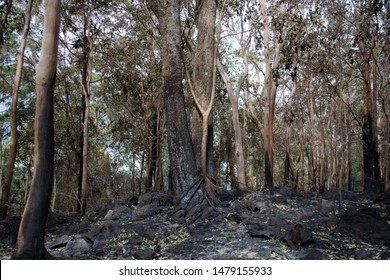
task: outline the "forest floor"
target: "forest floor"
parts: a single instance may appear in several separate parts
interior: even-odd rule
[[[215,209],[213,216],[190,225],[179,224],[172,221],[173,208],[169,206],[170,202],[169,197],[162,193],[151,193],[139,198],[139,203],[135,200],[119,203],[109,203],[91,212],[83,219],[50,213],[47,226],[46,245],[51,255],[59,259],[195,259],[199,260],[236,259],[332,259],[390,259],[390,194],[369,198],[363,195],[343,191],[340,197],[339,191],[329,192],[322,195],[314,194],[304,194],[286,190],[272,196],[258,192],[249,193],[238,197],[225,192],[221,199],[221,206]],[[15,239],[15,226],[2,222],[0,230],[0,259],[9,259]]]

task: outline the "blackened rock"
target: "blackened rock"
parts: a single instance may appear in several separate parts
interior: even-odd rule
[[[390,232],[390,225],[383,219],[379,217],[373,217],[377,215],[370,212],[372,211],[363,210],[361,211],[349,211],[342,215],[340,220],[339,227],[340,231],[345,232],[354,237],[358,239],[364,239],[377,244],[390,245],[390,237],[388,233]],[[365,214],[364,212],[369,212],[370,215]]]
[[[321,199],[318,204],[318,209],[321,214],[326,214],[333,211],[334,210],[333,205],[331,201],[325,199]]]
[[[149,248],[146,249],[140,250],[139,250],[134,253],[134,257],[139,260],[149,260],[153,258],[155,256],[156,252],[153,250]]]
[[[143,242],[142,238],[140,236],[136,235],[134,236],[130,236],[128,239],[128,240],[127,244],[134,245],[141,245]]]
[[[96,239],[105,240],[112,239],[114,238],[120,233],[119,222],[118,220],[107,220],[102,223],[102,224],[95,227],[92,230],[85,234],[85,237],[93,241]]]
[[[297,224],[290,230],[286,233],[285,238],[285,239],[289,245],[297,244],[300,245],[304,245],[309,243],[313,241],[312,235],[311,231],[306,228],[302,225],[301,224]]]
[[[243,222],[244,220],[244,219],[241,215],[234,213],[230,214],[226,217],[226,218],[231,221],[235,222],[239,224]]]
[[[5,220],[0,222],[0,242],[13,246],[16,243],[18,231],[19,229],[20,219],[12,219],[10,220]]]
[[[154,215],[159,214],[161,210],[157,205],[150,204],[142,206],[140,205],[134,212],[134,216],[142,219],[153,216]]]
[[[265,239],[270,239],[277,238],[279,234],[279,228],[270,226],[258,224],[253,224],[248,226],[248,233],[250,237],[255,237]]]
[[[320,250],[316,249],[309,249],[302,252],[301,252],[297,255],[297,259],[300,260],[328,260],[330,259],[329,256],[321,252]]]
[[[131,196],[129,200],[128,198],[128,206],[134,206],[138,205],[139,200],[137,196],[132,196],[132,198]]]
[[[54,240],[48,247],[52,250],[58,248],[66,246],[68,242],[70,242],[72,239],[73,238],[67,235],[62,235]]]
[[[173,202],[173,196],[169,194],[162,192],[150,192],[144,194],[140,196],[138,202],[140,207],[150,204],[156,205],[159,206],[171,206]]]

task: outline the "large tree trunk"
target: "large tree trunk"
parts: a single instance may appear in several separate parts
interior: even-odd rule
[[[372,71],[371,67],[372,51],[367,44],[369,31],[369,26],[363,24],[359,3],[356,3],[355,12],[357,24],[357,32],[356,36],[362,61],[361,71],[363,80],[363,96],[364,108],[362,132],[363,158],[364,191],[368,193],[380,192],[380,172],[378,151],[376,147],[377,141],[376,129],[375,129],[377,121],[374,106],[376,106],[376,101],[373,97],[372,81],[371,77]]]
[[[7,163],[6,176],[5,175],[4,185],[1,185],[2,189],[1,190],[0,217],[0,219],[4,219],[7,215],[10,193],[14,171],[14,167],[16,159],[18,137],[17,124],[17,117],[18,95],[21,81],[24,57],[24,54],[26,46],[27,36],[30,28],[32,5],[33,7],[33,0],[29,0],[27,4],[25,15],[25,22],[21,41],[21,45],[18,53],[17,64],[15,77],[13,85],[11,100],[10,121],[11,138],[9,150],[9,155]]]
[[[162,36],[161,45],[161,53],[163,68],[162,74],[163,78],[163,88],[167,127],[170,168],[174,198],[175,211],[173,219],[178,222],[187,223],[192,223],[196,221],[200,218],[210,214],[214,209],[216,201],[213,195],[210,179],[207,175],[205,156],[206,154],[205,145],[207,138],[207,121],[211,111],[212,103],[209,103],[208,108],[202,110],[202,138],[201,159],[202,175],[201,179],[197,180],[198,174],[191,140],[186,112],[182,81],[183,77],[183,59],[181,35],[180,4],[179,0],[166,1],[150,0],[148,2],[149,7],[156,15],[159,21],[159,28]],[[198,109],[202,109],[196,99]]]
[[[149,0],[148,4],[150,8],[156,15],[159,21],[159,28],[162,36],[161,47],[161,53],[163,65],[163,88],[168,138],[168,146],[174,196],[174,204],[179,205],[185,191],[195,183],[197,175],[197,171],[196,166],[187,119],[183,89],[182,83],[183,75],[182,67],[183,63],[181,34],[180,7],[180,0],[162,1]]]
[[[59,35],[61,3],[60,0],[45,0],[45,15],[41,57],[36,69],[36,94],[37,92],[35,119],[34,124],[34,173],[31,190],[28,198],[19,229],[17,241],[13,258],[16,259],[43,259],[48,257],[48,253],[44,246],[44,232],[50,201],[53,183],[54,163],[54,141],[53,104],[54,86],[56,74],[57,59]]]

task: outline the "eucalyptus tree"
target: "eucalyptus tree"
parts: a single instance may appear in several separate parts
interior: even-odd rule
[[[28,33],[30,28],[31,14],[32,9],[33,5],[33,1],[29,0],[26,6],[25,19],[25,23],[24,25],[20,48],[18,52],[18,56],[15,76],[13,85],[11,98],[10,119],[11,140],[9,150],[9,157],[8,157],[6,174],[4,182],[4,185],[1,185],[1,189],[0,218],[4,219],[7,215],[8,206],[11,187],[13,177],[14,169],[16,158],[18,138],[17,123],[18,118],[17,113],[18,102],[24,58],[25,51]]]
[[[36,91],[37,95],[34,128],[35,133],[34,138],[34,175],[31,189],[21,221],[14,253],[12,259],[45,259],[49,256],[44,244],[44,231],[49,208],[53,182],[54,168],[54,128],[53,115],[54,86],[56,78],[56,73],[60,22],[61,0],[47,0],[45,3],[45,18],[40,61],[37,65],[36,70]]]

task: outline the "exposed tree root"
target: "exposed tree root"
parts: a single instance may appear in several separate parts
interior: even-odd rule
[[[187,224],[187,225],[192,224],[203,218],[207,218],[208,217],[217,211],[216,208],[220,202],[216,195],[215,188],[211,185],[212,183],[210,179],[202,177],[195,182],[182,196],[180,200],[179,204],[176,209],[172,216],[175,222]]]

